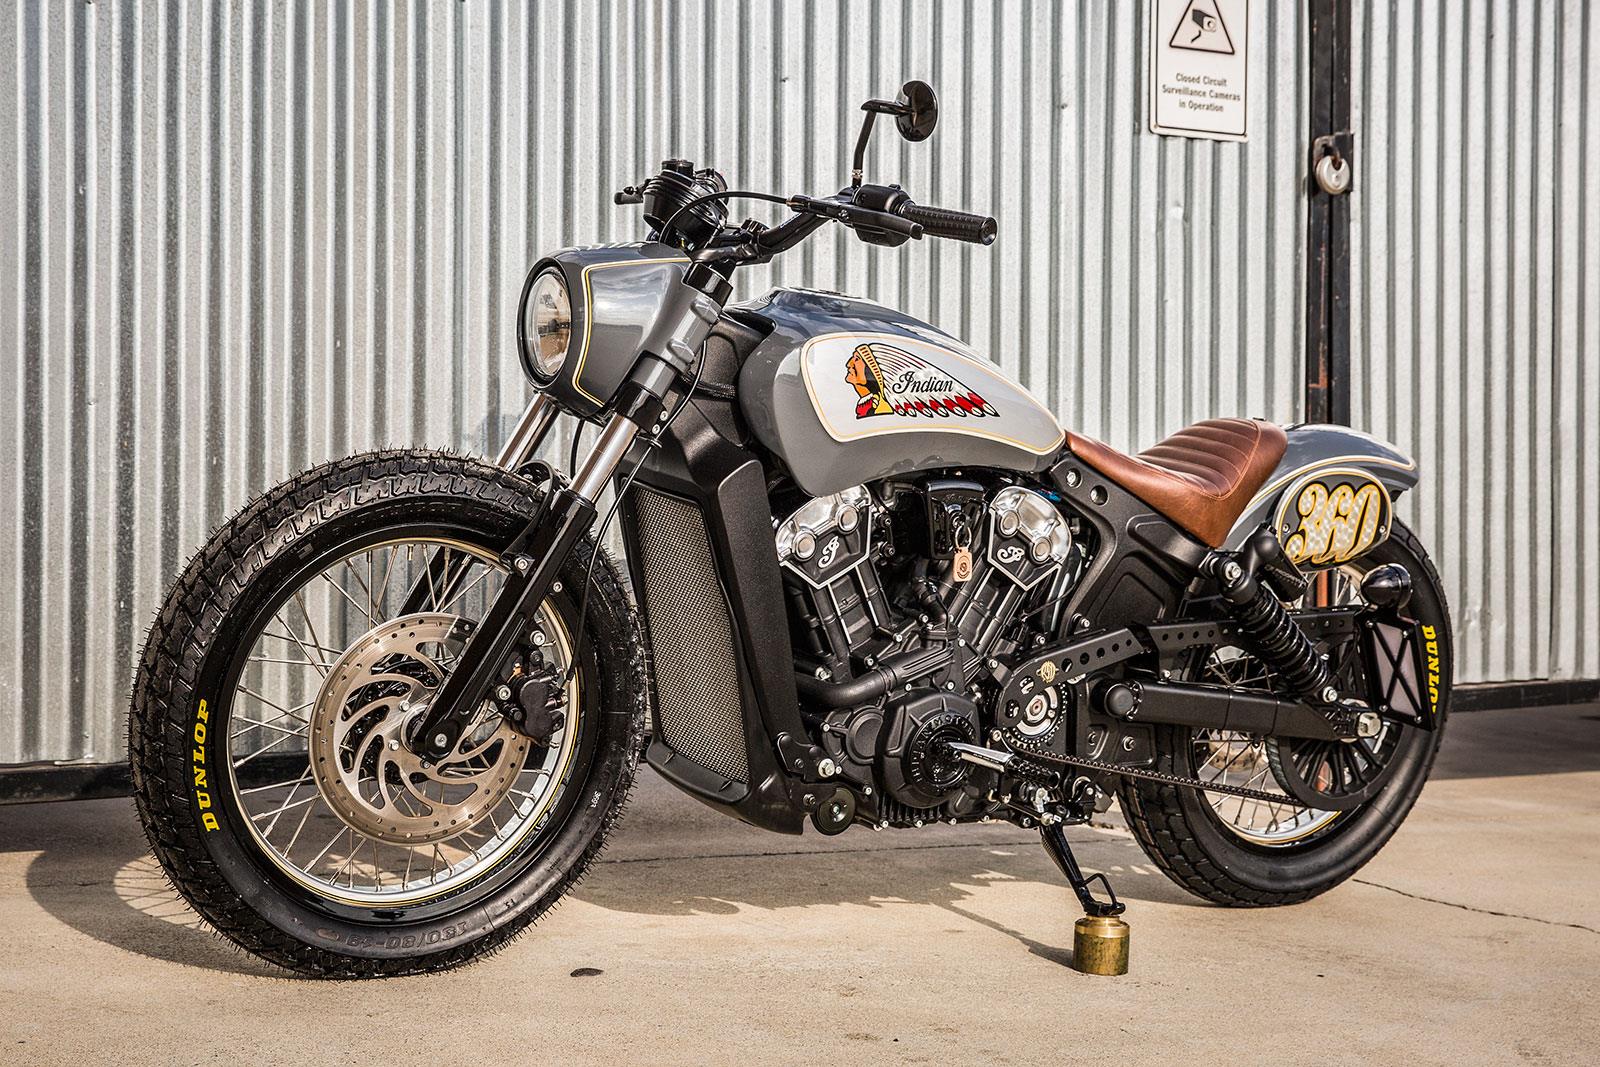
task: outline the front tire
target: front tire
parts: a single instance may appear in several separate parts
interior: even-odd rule
[[[416,766],[392,736],[422,704],[406,701],[438,686],[470,628],[474,603],[487,609],[501,552],[534,515],[542,490],[521,476],[468,459],[434,452],[390,451],[352,457],[310,471],[258,498],[213,535],[170,592],[143,650],[129,720],[129,746],[138,810],[154,853],[184,898],[220,933],[257,956],[303,974],[339,977],[389,976],[441,970],[486,955],[511,940],[556,903],[589,868],[620,816],[642,744],[646,695],[640,646],[615,568],[604,556],[596,560],[585,612],[579,604],[596,545],[587,539],[572,553],[528,640],[528,664],[576,656],[563,713],[549,734],[532,742],[487,704],[453,762]],[[468,568],[449,600],[437,589],[422,613],[388,606],[428,574],[416,565],[441,550]],[[316,858],[308,824],[330,839]]]
[[[1373,799],[1347,812],[1321,813],[1300,809],[1282,814],[1291,833],[1251,832],[1228,818],[1227,802],[1217,806],[1206,793],[1133,779],[1123,782],[1118,795],[1129,826],[1148,856],[1175,883],[1202,898],[1225,906],[1252,907],[1292,904],[1317,896],[1350,878],[1382,848],[1409,813],[1429,775],[1446,722],[1453,657],[1448,609],[1441,580],[1421,543],[1412,532],[1396,520],[1390,538],[1355,563],[1363,571],[1384,563],[1400,563],[1413,575],[1413,596],[1407,611],[1422,624],[1434,627],[1440,645],[1439,699],[1433,731],[1391,724],[1400,734],[1390,758],[1396,761],[1393,775]],[[1167,725],[1156,732],[1157,768],[1185,776],[1199,775],[1197,730]],[[1236,783],[1273,789],[1268,751],[1260,754],[1261,778]],[[1225,743],[1239,745],[1251,743],[1240,736],[1230,736]]]

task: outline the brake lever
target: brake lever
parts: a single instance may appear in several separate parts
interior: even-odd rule
[[[899,234],[915,239],[922,239],[923,227],[900,216],[836,200],[796,195],[790,197],[786,203],[794,211],[835,220],[853,228],[861,226]]]

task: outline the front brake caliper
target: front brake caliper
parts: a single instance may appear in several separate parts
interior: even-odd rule
[[[518,674],[509,685],[511,699],[505,704],[504,715],[513,729],[542,746],[547,746],[554,733],[565,723],[566,688],[561,672],[534,653],[528,658],[532,669]]]

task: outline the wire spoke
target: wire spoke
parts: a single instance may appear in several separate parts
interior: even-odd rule
[[[300,736],[305,735],[309,727],[309,723],[296,730],[291,730],[268,721],[247,721],[241,730],[232,736],[235,740],[252,729],[261,729],[274,731],[292,736]]]
[[[296,785],[310,780],[311,774],[309,768],[297,779],[285,779],[275,783],[237,790],[239,795],[243,796],[274,789],[280,789],[287,786]]]
[[[302,723],[309,723],[309,719],[300,717],[295,713],[312,707],[315,702],[309,701],[290,709],[286,709],[248,687],[240,685],[238,691],[258,701],[279,712],[279,718],[287,717]]]
[[[294,599],[305,621],[314,644],[321,648],[321,642],[302,596],[303,590],[297,590],[294,594]]]
[[[295,666],[309,666],[324,671],[333,665],[327,662],[258,655],[248,656],[248,662],[265,663]]]
[[[321,661],[312,656],[308,650],[306,644],[280,616],[274,615],[275,619],[283,623],[285,629],[288,633],[287,638],[264,629],[263,635],[290,641],[297,646],[307,663],[317,667],[319,673],[326,677],[329,668],[320,667]],[[321,652],[330,653],[336,657],[341,654],[341,651],[322,646],[313,639],[312,646]]]
[[[258,757],[278,747],[298,734],[280,737],[233,763],[232,767],[236,770],[242,767]]]
[[[270,811],[253,814],[249,817],[257,822],[272,817],[274,825],[283,812],[307,804],[315,802],[320,797],[310,796],[298,801],[292,801]],[[270,833],[272,828],[270,825],[263,833]]]
[[[319,575],[325,582],[342,596],[359,613],[366,615],[367,613],[348,591],[332,579],[332,577],[325,571]],[[368,616],[370,624],[370,616]]]
[[[486,567],[480,575],[469,584],[451,596],[438,610],[444,611],[466,594],[483,582],[494,571]]]
[[[387,618],[387,597],[389,589],[389,585],[397,553],[392,545],[388,553],[388,560],[381,585],[378,587],[380,599],[376,609],[383,617]]]

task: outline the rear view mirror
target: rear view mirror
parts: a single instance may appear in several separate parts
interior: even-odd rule
[[[934,130],[937,118],[937,100],[935,92],[929,84],[920,80],[912,80],[905,83],[897,100],[898,105],[896,121],[899,132],[906,140],[915,142],[927,139]]]

